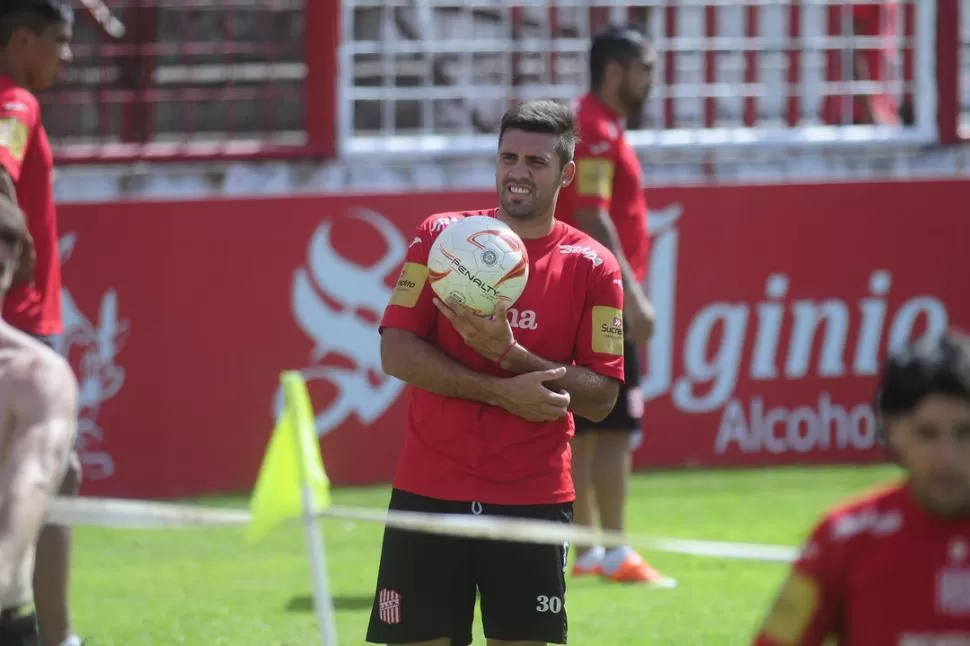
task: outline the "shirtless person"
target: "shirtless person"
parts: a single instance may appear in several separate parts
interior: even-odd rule
[[[39,646],[40,640],[33,604],[32,581],[36,543],[44,522],[48,502],[56,493],[65,473],[76,430],[78,386],[70,366],[57,354],[39,341],[0,320],[0,410],[3,416],[0,425],[0,643],[4,646]],[[32,241],[19,208],[7,198],[0,196],[0,300],[15,285],[30,279],[33,261]]]

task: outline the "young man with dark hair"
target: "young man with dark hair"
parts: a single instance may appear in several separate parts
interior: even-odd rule
[[[757,646],[820,646],[831,642],[844,646],[872,645],[925,646],[970,644],[970,338],[954,331],[939,338],[924,340],[889,358],[875,402],[883,441],[905,473],[904,481],[841,506],[827,515],[811,534],[753,643]]]
[[[70,41],[72,36],[73,14],[69,0],[8,0],[0,4],[0,193],[18,204],[25,214],[27,226],[36,250],[36,268],[33,281],[13,288],[3,303],[3,319],[51,347],[62,330],[60,292],[61,282],[56,215],[53,197],[53,156],[34,93],[54,85],[63,64],[71,60]],[[71,635],[68,602],[70,546],[71,533],[68,527],[47,526],[39,539],[34,589],[43,646],[76,646],[81,640]],[[77,454],[73,452],[60,491],[61,495],[75,495],[80,487],[81,469]]]
[[[394,479],[390,508],[395,510],[521,518],[570,523],[574,493],[571,477],[569,441],[574,431],[573,415],[600,420],[612,409],[623,374],[622,331],[622,279],[615,258],[600,243],[554,218],[559,191],[573,180],[576,133],[573,115],[567,107],[548,101],[524,103],[509,110],[502,120],[496,166],[499,208],[431,215],[415,231],[400,277],[380,327],[383,371],[410,384],[407,434]],[[470,644],[476,594],[480,595],[484,629],[488,646],[537,646],[566,643],[565,577],[567,547],[466,539],[386,529],[367,640],[372,643],[453,646]],[[511,227],[525,243],[529,258],[529,283],[511,311],[500,305],[493,317],[478,317],[456,303],[436,300],[428,284],[427,255],[437,235],[452,222],[473,215],[493,216]]]
[[[0,321],[0,409],[3,421],[0,425],[0,643],[4,646],[41,646],[33,600],[32,581],[36,545],[49,501],[55,495],[67,465],[76,430],[78,388],[72,370],[59,355],[32,337]],[[32,277],[32,242],[19,208],[6,197],[0,196],[0,300],[13,288]]]
[[[577,180],[563,192],[557,217],[585,232],[614,252],[621,268],[625,297],[624,323],[626,334],[624,349],[626,376],[615,407],[607,419],[597,422],[578,420],[573,447],[573,475],[576,488],[575,523],[593,527],[598,514],[601,528],[622,533],[633,446],[642,433],[643,399],[639,386],[641,348],[652,335],[654,312],[641,286],[646,276],[648,255],[647,210],[638,157],[624,138],[624,121],[640,109],[650,89],[656,53],[640,31],[632,26],[611,26],[595,36],[589,54],[590,92],[580,99],[576,108],[581,138],[576,150]],[[597,546],[577,547],[573,575],[596,574],[613,581],[663,584],[670,583],[630,547],[615,548],[607,552]]]

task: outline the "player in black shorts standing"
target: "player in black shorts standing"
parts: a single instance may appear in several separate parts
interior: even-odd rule
[[[607,28],[594,38],[589,56],[591,89],[575,106],[581,137],[576,151],[577,181],[564,190],[557,217],[576,226],[610,249],[618,259],[623,275],[626,377],[615,408],[606,419],[597,423],[578,419],[573,449],[573,470],[576,489],[576,523],[589,526],[600,524],[604,530],[624,532],[625,505],[631,468],[632,446],[642,433],[643,398],[639,388],[640,374],[639,355],[652,333],[653,310],[642,288],[648,265],[647,208],[639,159],[624,135],[625,120],[638,112],[650,88],[657,53],[636,27],[622,26]],[[573,575],[596,575],[618,582],[669,583],[631,547],[616,548],[606,552],[598,546],[577,546]]]
[[[572,520],[573,491],[569,443],[574,428],[573,415],[601,421],[613,407],[623,374],[622,285],[616,259],[591,237],[553,218],[559,190],[574,178],[575,120],[568,108],[550,101],[519,104],[503,117],[495,169],[501,207],[481,211],[444,213],[428,217],[415,232],[396,288],[381,323],[382,370],[410,384],[407,429],[389,507],[396,510],[519,518],[567,524]],[[488,646],[537,646],[567,643],[565,580],[567,546],[467,539],[386,528],[377,587],[367,638],[371,643],[431,646],[463,646],[471,643],[476,595],[479,599]],[[426,261],[435,238],[450,222],[474,215],[498,218],[517,233],[528,253],[529,279],[513,310],[498,309],[487,319],[433,298]]]

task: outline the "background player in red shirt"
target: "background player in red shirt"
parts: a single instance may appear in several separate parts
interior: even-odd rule
[[[591,91],[580,99],[576,109],[581,138],[576,151],[577,181],[564,191],[557,216],[591,235],[615,254],[622,270],[625,298],[624,322],[626,331],[625,354],[626,378],[613,412],[601,423],[577,419],[577,435],[573,442],[573,470],[577,494],[575,507],[576,523],[592,527],[598,514],[603,529],[623,532],[626,495],[630,476],[632,448],[642,432],[643,399],[640,389],[640,353],[653,332],[653,310],[641,286],[646,276],[648,255],[647,208],[641,180],[642,169],[636,154],[624,138],[624,120],[640,110],[650,88],[657,53],[635,27],[609,27],[594,37],[589,56]],[[604,551],[601,547],[578,547],[573,575],[598,574],[615,581],[658,583],[666,580],[629,547]]]
[[[952,332],[939,339],[922,342],[890,358],[884,373],[877,405],[887,447],[907,473],[903,483],[844,505],[827,515],[811,535],[754,642],[757,646],[820,646],[830,638],[841,646],[941,646],[970,644],[970,338]]]
[[[415,232],[397,286],[381,323],[381,353],[384,372],[410,384],[407,429],[393,484],[390,509],[437,513],[503,516],[570,523],[573,498],[569,442],[574,430],[573,415],[602,420],[612,409],[623,374],[622,279],[615,257],[592,238],[554,218],[558,193],[574,176],[575,120],[568,107],[545,101],[522,104],[505,113],[501,125],[496,171],[500,207],[484,211],[445,213],[428,217]],[[565,576],[567,547],[474,540],[401,531],[385,529],[377,589],[366,640],[377,644],[470,645],[476,592],[480,595],[484,629],[489,645],[566,643]],[[427,254],[436,236],[452,221],[471,215],[490,215],[508,224],[523,240],[529,255],[529,281],[515,307],[489,318],[475,316],[457,305],[438,302],[428,284]]]
[[[19,204],[24,213],[36,254],[34,280],[11,290],[4,300],[2,314],[4,321],[53,347],[56,335],[62,332],[60,293],[61,285],[56,218],[53,196],[53,157],[47,135],[41,121],[40,107],[33,92],[48,88],[55,82],[62,65],[72,59],[69,45],[72,34],[73,14],[68,0],[5,0],[0,7],[0,192]],[[68,605],[68,581],[71,537],[69,527],[47,526],[42,533],[38,545],[35,569],[34,592],[43,646],[68,646],[81,643],[79,639],[71,635]],[[81,469],[77,454],[73,452],[60,494],[75,495],[80,487]]]

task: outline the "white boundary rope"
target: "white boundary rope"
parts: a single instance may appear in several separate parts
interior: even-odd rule
[[[317,518],[376,523],[399,529],[462,537],[558,545],[565,542],[601,545],[607,547],[628,545],[644,549],[710,557],[770,562],[791,562],[798,552],[791,547],[728,542],[653,538],[592,530],[584,527],[553,522],[528,520],[482,515],[436,514],[360,508],[332,507],[313,514]],[[48,522],[65,525],[136,529],[156,529],[229,526],[243,526],[251,522],[248,510],[131,500],[86,497],[82,498],[56,498],[51,502],[48,512]],[[298,518],[292,522],[303,522]]]

